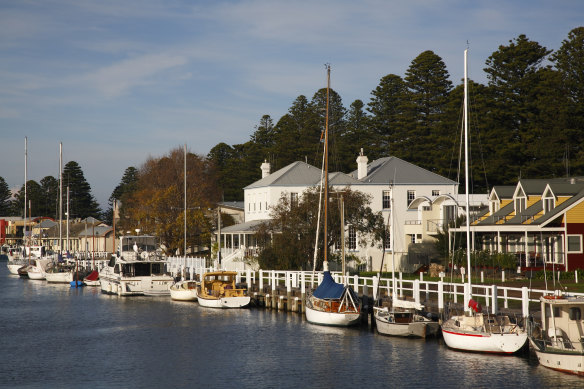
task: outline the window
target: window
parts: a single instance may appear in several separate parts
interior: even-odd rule
[[[581,311],[579,307],[571,307],[569,311],[569,319],[572,320],[581,320]]]
[[[384,244],[384,249],[387,251],[391,251],[391,231],[390,226],[387,226],[386,228],[386,232]]]
[[[386,192],[385,189],[382,193],[382,205],[383,209],[390,209],[391,207],[391,191],[387,190]]]
[[[431,211],[431,206],[427,205],[423,205],[425,206],[422,206],[422,211]]]
[[[515,213],[518,214],[522,212],[526,209],[526,198],[524,197],[520,197],[515,199]]]
[[[353,226],[349,226],[348,231],[348,249],[351,250],[356,250],[357,248],[356,230],[355,229]]]
[[[432,196],[439,196],[440,194],[440,190],[432,190]]]
[[[297,207],[298,205],[298,194],[299,193],[294,192],[290,193],[290,206],[293,207]]]
[[[416,194],[415,190],[408,190],[407,193],[407,205],[409,206],[414,199],[415,199],[416,195]]]
[[[582,235],[568,235],[567,238],[567,247],[568,253],[582,253]]]
[[[496,212],[500,210],[500,205],[499,201],[495,200],[491,200],[493,201],[490,201],[490,211],[491,215]]]
[[[544,198],[543,203],[544,210],[544,214],[549,212],[554,209],[555,205],[555,201],[553,197],[549,198]]]
[[[416,236],[417,235],[413,234],[411,236],[410,234],[411,243],[414,244],[416,243]]]

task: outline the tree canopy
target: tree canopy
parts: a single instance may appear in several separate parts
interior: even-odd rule
[[[512,184],[519,178],[546,178],[584,173],[584,26],[571,30],[556,53],[522,34],[502,45],[486,59],[484,71],[488,81],[485,85],[469,79],[472,179],[474,192],[484,192],[494,185]],[[332,87],[330,93],[330,145],[331,169],[349,172],[357,168],[355,161],[362,147],[370,160],[392,155],[454,180],[459,179],[457,165],[462,117],[462,81],[453,86],[445,63],[437,53],[427,49],[414,58],[403,76],[392,73],[383,76],[371,92],[369,102],[355,100],[345,109],[340,95]],[[218,144],[208,155],[218,167],[219,181],[226,200],[243,200],[243,188],[260,178],[260,165],[264,159],[272,164],[272,172],[300,159],[320,167],[322,149],[317,146],[324,123],[325,88],[319,88],[310,101],[302,94],[294,100],[287,113],[280,118],[273,127],[263,125],[264,115],[250,141],[241,145]]]
[[[120,229],[132,233],[138,228],[142,234],[150,234],[159,237],[168,254],[183,253],[185,244],[184,215],[185,207],[184,174],[185,157],[183,148],[177,147],[161,158],[149,158],[138,171],[136,181],[131,183],[132,190],[124,191],[121,197],[120,218]],[[187,215],[186,246],[193,250],[210,245],[211,235],[213,228],[212,219],[209,214],[219,199],[219,191],[216,181],[216,175],[212,166],[206,158],[192,153],[186,153],[186,211]]]

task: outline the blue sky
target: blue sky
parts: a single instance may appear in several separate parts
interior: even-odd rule
[[[0,0],[0,134],[0,174],[12,188],[24,183],[24,136],[28,137],[28,179],[39,180],[48,175],[59,177],[59,142],[63,142],[63,161],[78,161],[97,201],[105,208],[107,200],[128,166],[140,167],[148,157],[159,157],[186,143],[189,151],[205,155],[218,143],[237,144],[247,141],[262,116],[268,113],[276,123],[300,94],[309,97],[326,84],[325,62],[332,64],[331,85],[341,96],[346,107],[358,98],[366,103],[382,77],[391,73],[403,76],[414,57],[429,49],[442,57],[455,85],[463,76],[463,51],[469,42],[469,78],[486,83],[483,70],[487,58],[502,45],[522,34],[550,49],[558,49],[570,30],[584,24],[584,3],[580,0],[469,1],[443,0],[397,1],[371,0],[249,1],[113,0]]]

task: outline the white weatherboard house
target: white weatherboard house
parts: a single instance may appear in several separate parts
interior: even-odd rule
[[[370,206],[374,212],[381,211],[386,224],[396,223],[393,228],[387,228],[394,233],[394,238],[387,242],[385,249],[384,270],[391,270],[391,255],[393,250],[397,270],[412,271],[419,264],[409,263],[407,254],[410,244],[421,243],[423,239],[432,238],[423,229],[409,226],[421,226],[421,209],[427,210],[437,200],[432,216],[437,225],[454,216],[449,213],[460,211],[449,208],[449,199],[453,204],[458,192],[458,183],[395,157],[386,157],[368,163],[368,158],[361,153],[357,159],[357,169],[349,174],[337,172],[329,174],[329,183],[333,191],[348,187],[352,190],[358,190],[371,196]],[[269,163],[262,164],[262,178],[244,188],[244,223],[239,224],[221,229],[222,266],[239,270],[245,267],[242,257],[256,255],[255,228],[261,223],[270,219],[270,208],[276,205],[282,195],[289,196],[291,202],[299,201],[306,189],[320,185],[321,170],[304,162],[295,162],[271,174]],[[383,251],[378,247],[371,247],[370,242],[361,242],[359,236],[347,225],[346,238],[346,252],[357,256],[366,270],[379,270]],[[394,217],[389,217],[392,197]],[[420,209],[410,206],[415,202],[420,205]],[[392,240],[394,247],[389,246]]]

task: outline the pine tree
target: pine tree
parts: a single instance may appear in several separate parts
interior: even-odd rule
[[[11,197],[12,197],[10,189],[3,177],[0,177],[0,216],[12,216],[12,204]]]
[[[69,187],[69,209],[72,216],[82,218],[90,217],[101,218],[99,206],[91,193],[91,187],[85,178],[82,170],[78,163],[74,161],[70,161],[64,166],[63,173],[63,188]]]

